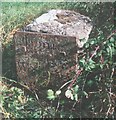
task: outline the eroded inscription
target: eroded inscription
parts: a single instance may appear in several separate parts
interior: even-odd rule
[[[17,73],[20,79],[26,83],[33,83],[40,86],[41,85],[49,85],[56,84],[56,87],[58,82],[62,82],[67,80],[71,78],[73,76],[69,75],[67,76],[65,73],[65,71],[69,69],[72,66],[76,64],[76,58],[75,60],[76,52],[76,39],[72,37],[67,37],[57,36],[51,35],[53,36],[45,35],[41,35],[38,33],[39,34],[26,33],[24,34],[20,32],[17,32],[15,36],[15,43],[16,59]]]

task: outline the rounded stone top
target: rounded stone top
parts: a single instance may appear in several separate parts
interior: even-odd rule
[[[45,13],[40,16],[33,21],[33,22],[26,26],[24,30],[27,31],[37,32],[51,34],[63,35],[74,36],[76,37],[77,43],[80,48],[86,43],[89,37],[89,35],[91,31],[93,26],[92,23],[91,19],[87,16],[82,15],[79,13],[74,11],[68,10],[63,10],[57,9],[59,10],[52,9]]]

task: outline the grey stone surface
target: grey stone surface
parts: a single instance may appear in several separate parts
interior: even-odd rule
[[[54,10],[55,9],[48,11],[49,12],[43,14],[39,17],[34,20],[33,22],[25,27],[25,31],[41,32],[42,33],[55,34],[62,35],[75,36],[77,41],[77,44],[79,48],[82,48],[83,46],[87,41],[89,37],[89,35],[91,31],[93,26],[92,23],[91,19],[89,17],[82,15],[79,13],[73,11],[67,10]]]

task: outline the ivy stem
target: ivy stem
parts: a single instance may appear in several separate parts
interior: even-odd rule
[[[93,58],[96,54],[96,53],[99,48],[99,46],[97,46],[94,52],[89,59],[89,60]]]
[[[79,76],[82,72],[84,70],[77,70],[77,72],[75,76],[74,77],[74,78],[70,84],[68,88],[68,89],[72,88],[73,85]],[[94,52],[89,59],[89,60],[93,58],[96,54],[97,50],[98,52],[99,46],[97,46]]]
[[[68,89],[72,88],[73,85],[77,79],[80,74],[81,74],[82,70],[77,70],[77,72],[73,80],[70,84],[68,88]]]

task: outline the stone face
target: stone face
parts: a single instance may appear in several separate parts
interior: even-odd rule
[[[41,15],[41,16],[37,18],[30,24],[25,27],[25,31],[30,31],[42,33],[54,34],[59,35],[63,35],[72,36],[76,37],[77,40],[77,44],[79,48],[82,48],[83,46],[87,41],[89,37],[89,35],[91,31],[93,26],[92,25],[91,19],[89,17],[82,15],[79,13],[73,11],[65,10],[52,10],[48,11],[48,13],[45,13]]]
[[[17,31],[14,37],[15,41],[15,46],[16,56],[15,56],[17,72],[18,78],[26,84],[31,88],[33,89],[45,86],[55,86],[57,89],[57,87],[62,85],[65,81],[72,79],[74,75],[75,69],[70,72],[67,71],[73,66],[75,66],[76,62],[77,47],[76,44],[76,39],[77,38],[68,36],[52,35],[39,33],[29,32]]]

